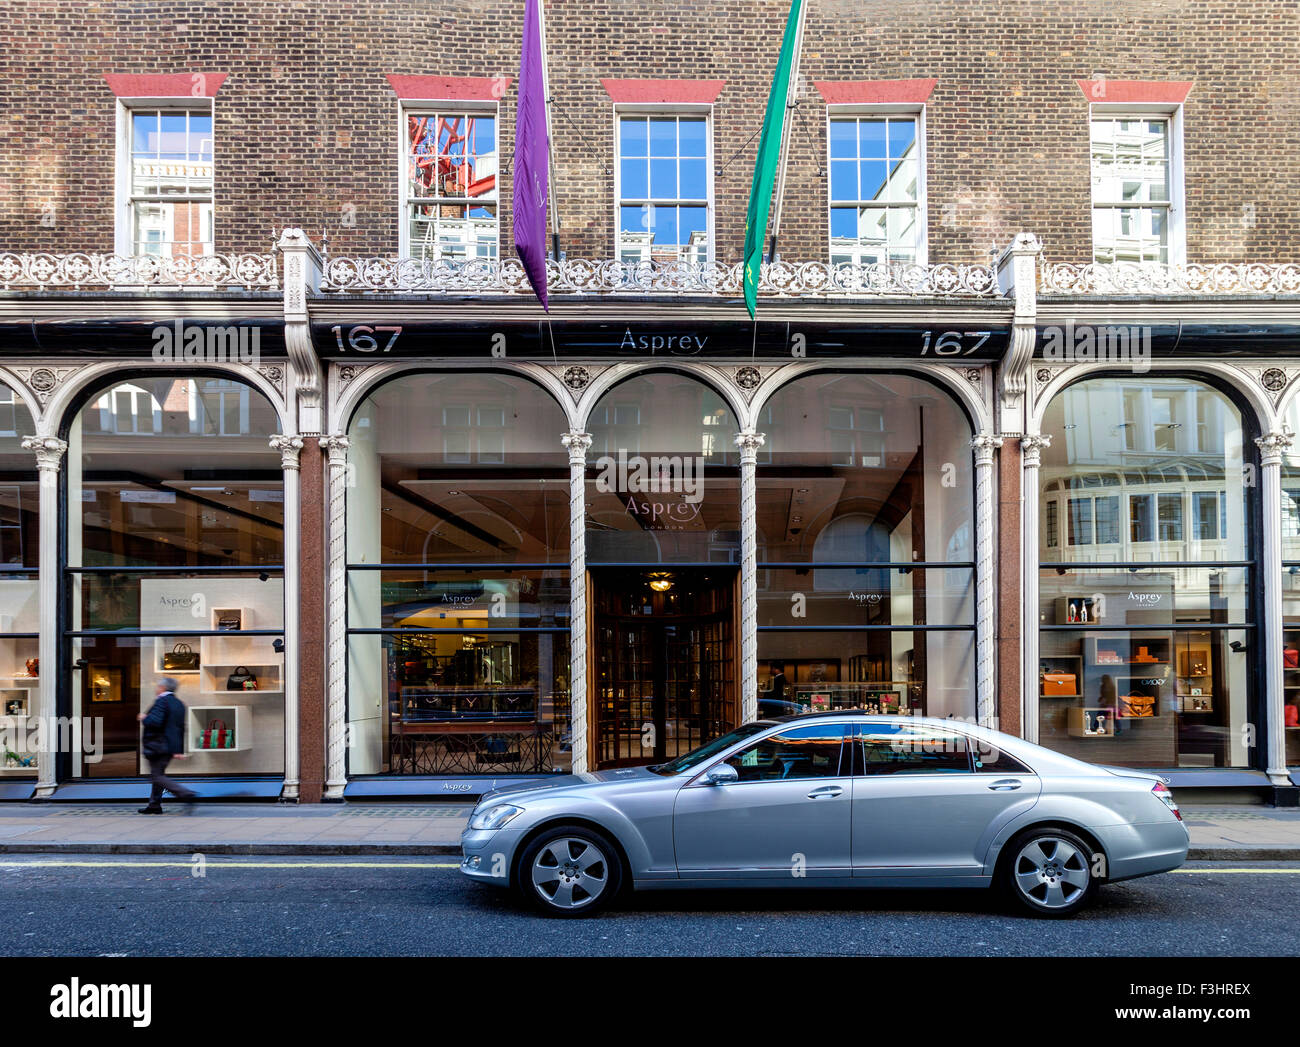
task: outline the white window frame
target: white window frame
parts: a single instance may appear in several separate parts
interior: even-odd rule
[[[916,265],[929,265],[928,247],[929,235],[928,210],[928,151],[926,129],[926,103],[886,103],[864,104],[828,104],[826,110],[824,159],[826,198],[825,229],[827,233],[827,262],[831,257],[831,212],[834,206],[830,190],[831,167],[830,144],[830,126],[832,121],[840,118],[867,117],[912,116],[916,118],[918,147],[917,226],[918,234]]]
[[[1169,204],[1166,210],[1169,230],[1168,265],[1186,265],[1186,251],[1183,108],[1183,103],[1115,103],[1093,102],[1090,106],[1088,121],[1089,201],[1089,223],[1092,258],[1096,253],[1096,242],[1091,231],[1093,227],[1093,215],[1096,205],[1092,198],[1091,181],[1092,121],[1096,118],[1121,119],[1149,119],[1155,117],[1166,119],[1168,124],[1169,174]]]
[[[114,249],[116,254],[131,257],[135,255],[134,230],[134,209],[132,193],[132,138],[131,115],[138,110],[156,110],[176,112],[206,112],[211,116],[213,128],[212,154],[213,172],[212,196],[209,204],[212,228],[212,254],[218,254],[217,203],[217,119],[215,98],[183,96],[117,98],[115,135],[116,147],[115,166]]]
[[[681,103],[669,105],[658,103],[617,103],[613,106],[612,121],[614,184],[613,211],[613,258],[619,259],[621,231],[620,213],[623,198],[621,180],[620,121],[623,116],[666,116],[681,117],[704,116],[706,124],[706,168],[707,182],[706,221],[707,239],[705,265],[715,261],[716,247],[715,214],[716,210],[715,176],[714,103]]]
[[[396,164],[398,185],[399,217],[398,257],[413,258],[410,237],[410,201],[407,177],[407,162],[410,146],[408,135],[407,118],[427,111],[470,116],[490,116],[495,119],[498,169],[497,173],[496,224],[496,263],[501,261],[501,232],[503,192],[500,101],[467,99],[398,99],[396,112],[397,142]]]

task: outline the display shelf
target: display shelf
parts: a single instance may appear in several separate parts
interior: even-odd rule
[[[1073,737],[1091,739],[1113,738],[1115,734],[1115,709],[1095,707],[1076,707],[1068,709],[1067,724],[1068,733]]]
[[[1039,692],[1041,699],[1077,699],[1083,697],[1083,658],[1079,655],[1045,655],[1040,657]],[[1073,689],[1063,690],[1058,689],[1063,683],[1049,680],[1047,676],[1074,676]]]
[[[246,751],[250,746],[247,741],[252,733],[253,710],[251,706],[233,704],[219,705],[188,706],[187,719],[189,726],[186,749],[194,753],[229,753]],[[226,729],[233,729],[233,745],[226,747],[202,747],[201,742],[203,733],[211,722],[217,720],[224,722]]]

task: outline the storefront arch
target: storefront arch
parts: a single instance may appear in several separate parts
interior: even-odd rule
[[[1263,510],[1277,486],[1277,458],[1260,453],[1259,438],[1276,428],[1278,416],[1259,387],[1235,366],[1160,361],[1143,373],[1113,368],[1069,368],[1046,382],[1031,412],[1035,435],[1051,438],[1025,459],[1025,620],[1042,624],[1025,635],[1026,736],[1093,762],[1165,767],[1251,768],[1261,750],[1245,742],[1244,725],[1274,718],[1260,707],[1269,691],[1254,684],[1267,675],[1278,632],[1276,538],[1281,521]]]
[[[134,716],[152,703],[154,681],[165,674],[178,680],[177,695],[186,707],[186,774],[222,781],[233,775],[260,779],[261,796],[296,789],[296,598],[288,608],[289,533],[298,509],[286,496],[282,400],[262,375],[248,367],[124,367],[120,364],[89,367],[59,392],[57,439],[63,446],[63,507],[49,525],[64,532],[60,555],[42,586],[58,609],[58,711],[79,723],[100,723],[103,731],[99,754],[80,749],[60,752],[59,778],[138,778],[144,773]]]
[[[750,427],[749,408],[734,381],[726,369],[713,364],[667,361],[656,361],[648,363],[622,363],[613,365],[599,372],[582,392],[575,413],[580,425],[585,428],[593,408],[610,390],[632,378],[651,373],[675,373],[694,379],[710,389],[726,404],[737,424],[738,431]]]
[[[346,768],[332,769],[330,777],[549,771],[569,760],[570,468],[561,439],[571,425],[564,405],[536,368],[508,366],[374,368],[363,388],[350,393],[345,441],[332,451],[331,507],[344,525],[331,529],[330,582],[345,594],[331,620],[331,645],[339,644],[347,674],[329,682],[343,689],[347,730]]]
[[[881,368],[813,367],[771,388],[756,408],[755,428],[767,435],[757,466],[756,512],[769,538],[758,572],[758,693],[778,693],[800,705],[823,701],[828,707],[975,719],[981,717],[976,651],[977,553],[971,538],[976,507],[972,420],[961,400],[928,374]]]
[[[286,401],[279,387],[255,367],[237,363],[209,365],[192,370],[178,370],[174,364],[150,364],[146,362],[124,366],[123,361],[94,363],[79,367],[57,386],[40,417],[38,435],[65,438],[72,419],[85,403],[88,393],[116,382],[173,375],[233,380],[257,390],[275,409],[278,433],[292,433],[296,428],[288,412]]]
[[[505,360],[480,367],[467,366],[463,360],[375,364],[356,369],[356,374],[344,383],[336,371],[337,390],[330,403],[330,432],[342,435],[347,433],[358,407],[381,385],[408,374],[443,372],[509,374],[525,378],[544,389],[564,413],[568,428],[575,428],[581,416],[572,394],[553,370],[543,365]],[[557,443],[561,434],[556,433]]]
[[[935,385],[958,404],[975,434],[993,432],[992,410],[984,386],[987,367],[961,369],[938,365],[920,365],[906,362],[892,363],[877,361],[867,364],[846,361],[829,364],[817,361],[802,361],[779,366],[766,375],[754,390],[748,408],[751,419],[759,419],[764,406],[784,386],[805,376],[821,372],[838,373],[870,373],[893,374],[923,378]],[[750,422],[761,430],[762,425]]]

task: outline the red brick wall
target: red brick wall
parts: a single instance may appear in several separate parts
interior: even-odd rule
[[[1087,105],[1076,78],[1194,80],[1185,110],[1188,255],[1202,261],[1300,260],[1300,9],[1294,1],[1060,0],[974,4],[966,0],[811,0],[803,63],[805,99],[794,120],[782,253],[789,260],[826,258],[824,107],[809,80],[938,77],[928,112],[930,259],[974,262],[1022,228],[1040,233],[1054,259],[1085,260],[1090,256]],[[516,76],[522,0],[393,0],[260,3],[237,0],[121,4],[51,0],[8,5],[0,48],[0,250],[112,250],[114,101],[103,72],[230,72],[217,97],[217,249],[265,250],[280,227],[300,223],[316,238],[328,227],[332,252],[392,254],[398,236],[395,102],[384,73]],[[784,0],[547,0],[562,236],[568,254],[605,257],[613,251],[612,106],[600,77],[725,78],[715,115],[717,256],[731,262],[739,255],[757,129],[788,3]],[[514,114],[514,87],[501,108],[503,157],[510,154]],[[509,253],[509,179],[504,178],[502,248]],[[355,227],[340,226],[341,207],[355,207]]]

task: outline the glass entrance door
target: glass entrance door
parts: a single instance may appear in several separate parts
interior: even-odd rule
[[[595,735],[597,769],[665,761],[688,751],[731,729],[736,721],[734,619],[735,571],[680,570],[637,572],[592,571],[595,594],[594,663],[596,667]]]

